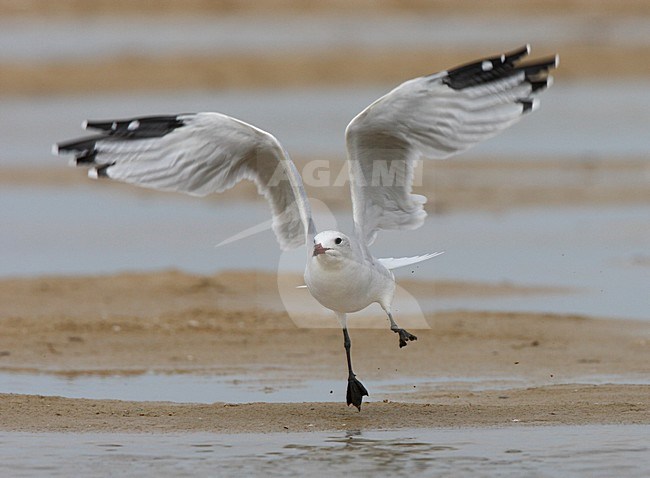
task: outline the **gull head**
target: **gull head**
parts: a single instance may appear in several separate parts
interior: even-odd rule
[[[352,251],[349,237],[338,231],[327,230],[315,235],[313,248],[312,257],[325,260],[339,260],[343,258],[352,256]]]

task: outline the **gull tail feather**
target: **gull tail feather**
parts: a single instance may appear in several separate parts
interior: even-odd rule
[[[272,220],[268,220],[261,223],[255,226],[246,229],[226,239],[215,245],[215,247],[220,247],[233,242],[247,238],[251,236],[270,229],[272,228]]]
[[[414,264],[427,260],[440,255],[444,253],[444,251],[439,252],[430,253],[418,256],[409,257],[393,258],[379,258],[378,261],[385,267],[390,270]]]

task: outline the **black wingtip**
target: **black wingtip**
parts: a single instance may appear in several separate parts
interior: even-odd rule
[[[532,76],[548,72],[548,70],[556,68],[559,64],[559,55],[555,55],[550,57],[546,57],[535,61],[518,65],[517,70],[525,72],[527,76]]]
[[[52,149],[52,154],[59,155],[68,153],[85,154],[94,150],[96,142],[104,136],[99,135],[87,137],[55,144]]]
[[[83,126],[87,129],[93,129],[101,131],[112,136],[137,139],[142,138],[146,138],[161,137],[184,125],[184,121],[180,120],[178,115],[167,115],[165,116],[154,116],[108,121],[86,121]]]
[[[95,121],[85,120],[82,124],[82,129],[93,129],[108,132],[112,131],[116,122],[112,121]]]
[[[531,98],[533,99],[526,99],[518,100],[519,103],[522,104],[523,108],[522,110],[522,114],[525,114],[536,110],[539,106],[539,100],[535,98]]]
[[[99,165],[88,170],[88,177],[92,179],[96,179],[107,178],[109,177],[108,172],[108,168],[114,165],[116,163],[111,163],[109,164],[105,164]]]
[[[523,46],[510,52],[505,53],[502,57],[504,63],[513,63],[523,57],[528,55],[531,50],[530,43]]]
[[[527,113],[533,110],[533,104],[532,100],[520,100],[520,102],[523,106],[523,113]]]
[[[521,64],[520,60],[531,52],[529,44],[498,56],[487,58],[448,70],[442,81],[451,88],[458,90],[508,78],[523,72],[527,81],[537,83],[532,87],[538,89],[544,86],[542,82],[549,69],[556,68],[559,63],[559,56],[555,55]]]
[[[506,67],[511,67],[521,58],[529,54],[531,45],[527,44],[519,48],[503,54],[490,57],[475,61],[454,68],[447,71],[447,77],[451,83],[455,83],[460,84],[468,81],[476,75],[483,75],[490,78]]]
[[[86,121],[81,125],[85,129],[90,129],[99,131],[96,135],[55,144],[52,148],[52,154],[57,155],[73,154],[75,158],[71,161],[71,165],[87,166],[96,164],[97,155],[102,153],[97,148],[97,144],[103,142],[145,139],[162,137],[180,127],[185,125],[184,121],[180,118],[185,115],[175,115],[171,116],[151,116],[124,120],[92,121]],[[88,173],[93,177],[105,177],[106,167],[102,165],[97,169],[93,169]]]
[[[543,90],[551,86],[553,80],[549,77],[540,81],[530,81],[531,87],[531,92],[535,92]]]
[[[97,136],[88,137],[70,141],[54,144],[52,148],[52,154],[59,156],[70,154],[74,155],[74,157],[70,162],[70,166],[86,166],[94,164],[97,155],[96,146],[96,142],[104,138],[104,135],[95,135]]]

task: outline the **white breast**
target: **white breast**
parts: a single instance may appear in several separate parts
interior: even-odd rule
[[[337,264],[333,265],[314,257],[308,261],[305,273],[305,282],[312,296],[320,303],[329,309],[337,312],[348,313],[360,311],[372,303],[377,302],[384,307],[390,307],[395,287],[395,283],[390,274],[383,273],[368,264],[350,260],[344,260]]]

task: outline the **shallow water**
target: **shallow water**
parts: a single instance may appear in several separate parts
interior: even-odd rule
[[[156,401],[186,403],[252,403],[256,402],[275,403],[327,402],[342,401],[345,396],[347,383],[344,379],[332,380],[300,380],[292,378],[295,372],[288,370],[256,374],[249,371],[240,375],[219,375],[204,373],[165,374],[159,373],[127,374],[122,375],[88,374],[71,375],[48,373],[22,373],[0,372],[0,393],[7,393],[92,399],[105,399],[135,401]],[[503,376],[499,377],[405,377],[386,380],[364,380],[372,393],[365,401],[377,401],[397,399],[401,401],[420,401],[417,397],[409,398],[409,392],[504,390],[537,386],[568,384],[627,384],[650,385],[650,377],[638,375],[592,375],[539,380],[528,377]]]
[[[409,232],[388,232],[381,235],[372,250],[379,257],[398,257],[443,250],[445,254],[430,261],[396,271],[397,278],[436,279],[565,287],[568,293],[515,296],[436,298],[419,302],[424,311],[457,309],[531,311],[649,319],[650,297],[647,293],[650,227],[648,206],[621,207],[541,209],[531,208],[499,214],[469,212],[431,216],[420,230]],[[117,194],[115,190],[91,184],[86,188],[5,188],[0,196],[0,217],[3,227],[0,237],[0,277],[52,274],[97,274],[123,271],[174,268],[200,273],[231,269],[303,272],[305,250],[281,253],[270,230],[215,249],[215,244],[249,227],[268,220],[268,208],[264,201],[248,203],[205,201],[173,195]],[[350,214],[338,214],[338,225],[349,231]],[[250,250],[266,250],[264,255],[251,255]],[[321,228],[334,226],[317,218]]]
[[[203,433],[162,435],[110,433],[0,433],[0,475],[18,477],[47,476],[244,476],[253,474],[271,476],[337,476],[345,474],[359,476],[472,476],[609,477],[613,476],[642,477],[650,474],[650,427],[630,425],[603,425],[536,427],[513,425],[505,428],[407,429],[395,431],[364,431],[297,433],[241,434],[236,435]]]
[[[323,402],[340,400],[345,397],[346,380],[283,380],[266,375],[252,376],[248,373],[240,375],[174,374],[164,374],[148,373],[137,375],[88,375],[67,376],[55,374],[0,373],[0,393],[9,393],[93,399],[111,399],[133,401],[156,401],[186,403],[251,403],[255,402],[278,403]],[[294,373],[287,371],[286,377],[291,377]],[[394,383],[387,380],[386,384],[394,385]]]
[[[63,61],[108,58],[119,55],[135,55],[158,56],[168,54],[273,53],[283,52],[337,50],[343,48],[402,48],[433,49],[484,46],[495,52],[502,48],[511,48],[531,42],[534,47],[548,49],[569,43],[588,43],[625,47],[650,44],[650,20],[643,16],[602,16],[596,19],[588,15],[536,15],[532,18],[502,14],[488,18],[484,15],[445,15],[440,12],[411,14],[393,12],[389,15],[374,15],[366,13],[347,12],[343,15],[320,13],[316,15],[224,15],[182,16],[151,18],[145,16],[126,18],[122,16],[82,17],[15,18],[0,19],[0,44],[6,46],[0,52],[0,61]]]

